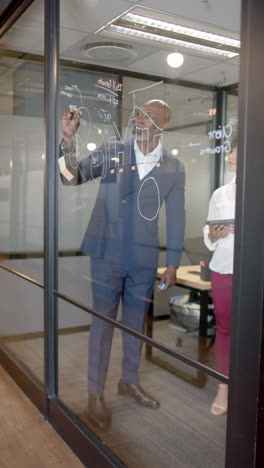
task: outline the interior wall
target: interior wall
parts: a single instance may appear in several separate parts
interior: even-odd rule
[[[0,119],[0,151],[1,155],[0,170],[1,197],[0,202],[0,229],[1,233],[0,252],[15,252],[33,250],[41,251],[43,247],[43,155],[43,119],[1,114]]]

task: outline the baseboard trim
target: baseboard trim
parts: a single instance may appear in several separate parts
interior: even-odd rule
[[[22,363],[18,361],[8,352],[0,345],[0,363],[5,370],[12,378],[38,409],[43,415],[45,412],[45,397],[44,388],[41,384],[33,375],[29,369]]]
[[[6,344],[5,343],[24,341],[40,338],[44,338],[44,332],[42,331],[38,331],[34,332],[31,332],[22,334],[8,335],[4,335],[0,336],[0,343]],[[82,326],[72,327],[62,328],[58,330],[58,334],[60,335],[64,335],[78,333],[89,331],[90,327],[90,325],[84,325]]]

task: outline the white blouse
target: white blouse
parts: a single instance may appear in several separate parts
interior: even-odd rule
[[[226,237],[218,239],[214,244],[208,239],[209,227],[207,224],[203,229],[204,238],[204,242],[208,249],[214,252],[211,260],[209,264],[210,269],[221,274],[232,274],[233,272],[234,239],[234,233],[229,233]],[[236,177],[231,182],[221,187],[214,192],[209,203],[208,220],[229,219],[235,219],[235,207],[236,185]]]

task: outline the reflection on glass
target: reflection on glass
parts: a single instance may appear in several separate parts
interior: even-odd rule
[[[208,467],[220,468],[224,467],[225,426],[226,422],[225,418],[214,418],[210,413],[209,409],[215,390],[216,383],[209,377],[204,388],[198,388],[180,379],[173,374],[143,358],[140,367],[140,379],[143,388],[147,388],[160,403],[160,407],[156,409],[138,404],[134,399],[117,391],[123,356],[123,339],[121,330],[115,329],[112,345],[111,356],[105,387],[105,404],[109,411],[111,407],[112,421],[107,430],[102,430],[92,422],[90,409],[87,405],[87,343],[91,338],[89,327],[92,317],[60,300],[59,309],[59,320],[61,329],[59,338],[60,374],[59,387],[61,400],[96,433],[99,438],[130,468],[153,466],[157,467],[168,466],[191,467],[204,466],[205,460]],[[165,361],[171,361],[173,365],[178,365],[177,361],[161,352],[155,351]],[[164,327],[161,320],[159,327]]]
[[[204,283],[200,281],[199,272],[201,260],[208,263],[211,255],[203,242],[202,231],[207,214],[208,203],[210,196],[210,176],[212,155],[206,149],[211,149],[213,141],[209,138],[214,126],[214,117],[213,94],[211,90],[204,90],[168,84],[158,84],[151,81],[135,78],[124,77],[123,81],[124,87],[123,112],[123,127],[129,115],[129,110],[133,105],[133,89],[139,89],[139,96],[143,91],[144,97],[150,98],[154,91],[159,98],[173,104],[173,112],[169,124],[163,137],[163,142],[174,157],[178,158],[184,163],[186,170],[186,185],[185,189],[186,211],[186,224],[184,244],[184,249],[181,259],[181,266],[184,266],[185,270],[179,269],[176,276],[180,278],[188,272],[188,284],[186,288],[174,286],[161,295],[155,292],[154,299],[154,310],[153,337],[193,358],[214,366],[214,362],[211,358],[211,354],[203,344],[211,345],[212,335],[214,331],[211,312],[211,297],[205,299],[209,302],[209,338],[206,343],[197,339],[199,324],[186,334],[182,327],[178,330],[174,326],[173,339],[170,339],[171,334],[172,319],[168,318],[171,310],[170,304],[176,296],[188,295],[192,306],[201,304],[201,294],[204,295]],[[167,246],[166,229],[166,213],[163,205],[159,214],[159,240],[160,248],[158,264],[162,267],[166,262],[166,250]],[[159,325],[156,320],[161,317],[167,333],[158,334]],[[190,292],[189,286],[193,292]]]
[[[0,269],[1,295],[0,338],[0,344],[2,348],[16,360],[23,363],[33,374],[36,379],[40,382],[44,382],[44,343],[43,320],[43,291],[38,287],[10,273]]]
[[[35,42],[32,38],[34,28],[28,28],[28,10],[6,33],[2,38],[2,45],[0,57],[0,86],[1,90],[0,109],[0,148],[1,152],[0,167],[0,242],[1,262],[4,266],[23,274],[39,282],[43,283],[43,200],[44,134],[44,67],[39,55],[37,62],[24,51],[32,51],[33,43],[39,54],[44,54],[44,23],[38,23],[38,37]],[[26,365],[38,380],[44,382],[44,358],[43,345],[44,341],[43,320],[43,291],[37,286],[1,269],[1,305],[0,324],[1,346],[18,361]],[[39,0],[38,5],[40,13],[44,4]]]
[[[216,323],[216,334],[215,345],[216,365],[218,370],[222,373],[228,375],[229,371],[230,340],[231,328],[232,294],[233,270],[234,244],[235,222],[235,207],[236,179],[235,175],[237,163],[237,139],[232,140],[232,151],[228,155],[228,169],[234,176],[232,181],[216,190],[212,196],[209,205],[208,218],[211,222],[211,225],[206,225],[204,229],[204,241],[209,250],[213,251],[213,255],[209,265],[211,272],[212,293]],[[227,384],[219,383],[217,395],[211,407],[211,412],[215,415],[221,415],[227,412],[228,387]],[[228,220],[227,223],[221,223],[221,220]]]
[[[43,115],[44,93],[44,72],[43,65],[26,60],[10,57],[7,50],[0,59],[0,66],[4,70],[1,76],[1,88],[6,96],[6,100],[1,100],[0,114],[1,150],[0,177],[1,193],[0,214],[0,226],[1,230],[0,245],[1,254],[7,265],[41,282],[43,262],[39,258],[43,256],[43,187],[44,149],[43,140],[44,128]]]
[[[200,303],[203,310],[210,309],[202,324],[203,334],[215,331],[210,282],[200,279],[200,262],[209,263],[211,255],[203,241],[203,227],[205,223],[217,159],[221,159],[230,142],[229,122],[221,122],[221,132],[216,123],[220,118],[216,104],[216,87],[231,83],[236,75],[236,66],[232,77],[224,61],[202,49],[196,57],[188,49],[180,50],[184,55],[184,64],[176,72],[166,64],[167,42],[153,46],[145,34],[144,42],[117,31],[113,23],[127,21],[117,1],[105,6],[103,18],[99,0],[91,11],[82,4],[78,9],[78,20],[72,5],[67,3],[61,10],[61,53],[63,59],[75,60],[70,68],[61,67],[60,108],[62,117],[59,162],[61,176],[59,212],[60,252],[66,255],[59,260],[59,288],[96,311],[101,317],[91,317],[78,337],[77,311],[72,311],[72,321],[76,320],[76,330],[60,337],[61,350],[68,343],[67,364],[60,369],[60,396],[128,466],[205,466],[223,466],[225,418],[213,420],[209,409],[217,386],[198,372],[156,349],[141,355],[142,343],[130,333],[122,333],[102,318],[117,318],[132,330],[143,331],[144,318],[154,295],[153,321],[148,320],[148,334],[165,344],[207,364],[214,365],[213,337],[199,336]],[[186,295],[189,309],[193,306],[192,324],[183,319],[181,330],[172,320],[173,297]],[[175,269],[180,263],[193,278],[184,290],[175,284]],[[89,34],[77,41],[69,38],[70,46],[63,47],[69,24],[75,32]],[[172,24],[182,23],[172,6],[169,19]],[[184,221],[183,195],[184,188],[186,197],[186,219],[185,240],[183,236]],[[149,9],[150,22],[158,15],[164,16],[165,12]],[[219,25],[210,25],[211,32],[226,36]],[[171,371],[175,368],[185,374],[186,379],[181,380]],[[157,266],[165,267],[155,285]],[[175,77],[190,81],[181,85]],[[74,380],[71,369],[79,370]],[[206,33],[207,26],[203,23],[200,30]],[[203,388],[198,391],[190,382]],[[188,16],[184,6],[181,14]],[[200,463],[198,452],[203,454]],[[205,14],[201,11],[201,22]]]
[[[183,245],[185,218],[184,203],[184,166],[176,157],[167,152],[162,143],[162,132],[168,127],[172,112],[168,104],[161,100],[153,99],[140,106],[134,106],[129,121],[124,139],[112,138],[87,157],[78,161],[78,145],[82,145],[82,139],[76,131],[83,126],[84,108],[71,103],[62,116],[62,127],[63,137],[59,162],[62,181],[65,185],[77,185],[93,181],[100,177],[99,187],[95,205],[82,241],[81,250],[91,257],[91,273],[93,304],[94,310],[113,319],[117,318],[119,302],[122,302],[122,323],[132,329],[143,333],[145,317],[153,291],[158,262],[159,245],[158,240],[158,220],[160,208],[164,201],[166,207],[167,247],[166,268],[161,277],[158,287],[159,291],[166,291],[175,281],[176,268],[179,264]],[[93,316],[90,331],[88,371],[89,414],[94,424],[101,428],[107,428],[112,421],[104,401],[104,391],[112,342],[113,329],[112,325]],[[129,334],[124,334],[122,369],[118,389],[118,394],[129,396],[141,405],[158,408],[159,402],[143,390],[139,383],[138,371],[140,361],[141,341]],[[100,81],[100,88],[109,82]],[[115,83],[115,91],[119,85]]]

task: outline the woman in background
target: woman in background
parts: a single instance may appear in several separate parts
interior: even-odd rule
[[[204,241],[209,250],[214,251],[209,267],[211,271],[212,294],[214,305],[216,324],[216,329],[215,352],[217,370],[222,373],[228,375],[229,371],[230,336],[231,326],[232,292],[233,266],[234,240],[234,224],[227,226],[219,224],[217,225],[204,227]],[[208,220],[235,219],[235,208],[236,176],[232,181],[216,190],[213,194],[209,203]],[[227,412],[228,392],[228,388],[227,384],[219,383],[217,394],[211,406],[211,413],[215,415],[221,415]],[[228,156],[228,171],[236,172],[237,158],[237,142],[233,142],[232,147],[232,151]]]

